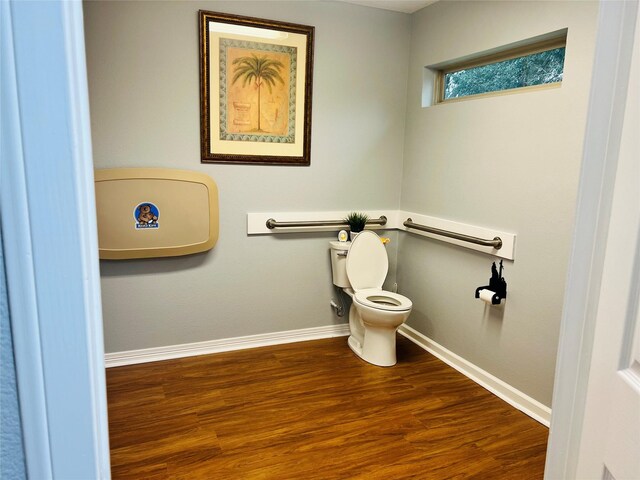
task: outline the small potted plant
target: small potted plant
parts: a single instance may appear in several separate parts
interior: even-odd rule
[[[343,220],[349,225],[350,233],[351,240],[353,240],[357,234],[363,231],[369,218],[368,214],[357,212],[352,212]]]

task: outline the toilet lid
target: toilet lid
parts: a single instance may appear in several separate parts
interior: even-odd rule
[[[381,288],[388,272],[388,258],[385,246],[382,243],[379,236],[375,233],[371,231],[363,231],[356,236],[349,249],[346,261],[346,272],[349,280],[354,290],[359,290],[371,288]]]

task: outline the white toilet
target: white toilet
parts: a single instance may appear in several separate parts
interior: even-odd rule
[[[377,366],[391,366],[396,364],[396,331],[407,319],[413,307],[410,299],[398,294],[382,290],[382,286],[388,271],[388,258],[385,247],[377,234],[371,231],[363,231],[351,242],[330,241],[333,283],[342,288],[353,300],[349,315],[350,335],[348,342],[351,349],[364,360]]]

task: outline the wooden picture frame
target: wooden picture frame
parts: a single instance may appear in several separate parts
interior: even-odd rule
[[[201,162],[208,163],[282,165],[297,165],[306,166],[310,164],[311,121],[314,27],[310,26],[200,10],[199,14],[200,38]]]

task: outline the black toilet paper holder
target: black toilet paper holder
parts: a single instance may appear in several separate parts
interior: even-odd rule
[[[485,289],[495,292],[491,300],[493,305],[497,305],[501,303],[501,301],[507,297],[507,283],[502,275],[503,269],[502,259],[500,262],[500,270],[498,271],[495,262],[492,263],[491,270],[492,274],[489,280],[489,285],[477,287],[475,291],[475,298],[479,298],[481,290]]]

